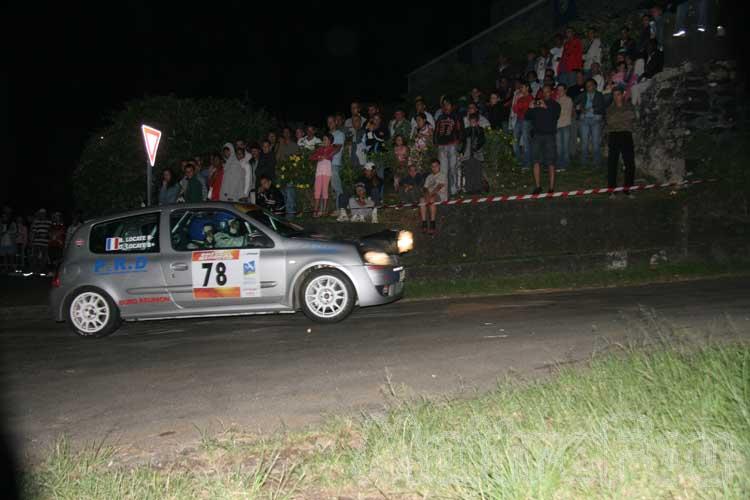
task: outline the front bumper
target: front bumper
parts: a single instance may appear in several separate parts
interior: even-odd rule
[[[355,282],[360,307],[364,307],[389,303],[400,299],[403,295],[406,272],[403,266],[381,266],[365,265],[360,268],[363,275],[361,279],[356,279]]]

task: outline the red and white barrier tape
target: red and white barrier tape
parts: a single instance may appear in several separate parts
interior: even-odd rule
[[[582,196],[597,194],[608,194],[626,191],[624,187],[616,187],[614,188],[600,188],[535,194],[515,195],[485,196],[476,196],[465,198],[460,198],[434,203],[434,205],[470,205],[484,203],[493,203],[515,201]],[[675,187],[682,187],[704,183],[715,182],[717,179],[708,179],[656,184],[642,184],[630,186],[627,191],[642,191],[656,189]],[[418,207],[421,203],[400,203],[396,204],[381,205],[377,208],[394,208],[394,209]]]

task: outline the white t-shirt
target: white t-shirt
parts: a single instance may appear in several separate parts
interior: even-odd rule
[[[322,140],[315,136],[313,136],[310,140],[306,135],[298,141],[298,145],[303,148],[310,150],[314,150],[320,145],[322,144]]]
[[[442,201],[448,200],[448,183],[446,174],[441,171],[436,174],[431,173],[425,178],[424,188],[428,190],[432,193],[438,185],[442,185],[438,192],[439,195]]]
[[[562,56],[563,48],[561,47],[554,47],[549,50],[553,57],[552,60],[552,68],[554,71],[556,77],[558,74],[558,65],[560,60]]]

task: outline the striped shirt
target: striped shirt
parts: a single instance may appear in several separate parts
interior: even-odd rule
[[[50,229],[52,222],[48,219],[43,220],[41,219],[36,219],[33,223],[31,227],[31,239],[32,245],[38,245],[47,246],[49,243],[49,237]]]

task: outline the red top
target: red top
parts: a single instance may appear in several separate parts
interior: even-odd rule
[[[574,36],[565,42],[562,55],[560,60],[558,69],[559,73],[571,72],[571,71],[582,68],[582,64],[583,50],[581,40]]]
[[[211,192],[210,201],[220,201],[221,188],[224,172],[223,166],[220,168],[215,170],[209,180],[209,188]]]
[[[314,151],[310,157],[311,160],[331,160],[338,150],[338,148],[335,144],[330,146],[322,146],[318,148]]]
[[[528,111],[530,105],[534,98],[529,94],[528,95],[519,97],[516,102],[513,106],[513,111],[519,119],[523,120],[527,111]]]

